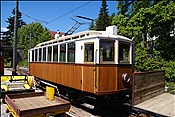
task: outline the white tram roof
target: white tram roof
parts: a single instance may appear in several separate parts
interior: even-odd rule
[[[65,42],[73,40],[77,40],[75,41],[87,39],[95,37],[104,38],[111,38],[116,39],[114,38],[125,41],[129,41],[129,42],[132,40],[126,37],[115,34],[111,34],[110,32],[104,31],[98,31],[90,30],[88,31],[81,32],[74,34],[61,37],[51,40],[37,44],[34,48],[42,47],[43,46],[52,44],[61,42]]]

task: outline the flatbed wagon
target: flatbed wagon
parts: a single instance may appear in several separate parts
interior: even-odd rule
[[[17,94],[6,95],[5,100],[7,104],[7,112],[8,112],[14,117],[43,117],[60,114],[65,112],[69,111],[70,107],[71,106],[69,102],[60,98],[61,97],[54,96],[54,100],[48,100],[46,97],[46,93],[42,92],[35,92],[35,93]]]

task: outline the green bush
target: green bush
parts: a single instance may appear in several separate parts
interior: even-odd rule
[[[173,82],[167,82],[166,80],[165,84],[168,88],[167,92],[172,93],[170,94],[175,94],[175,83]]]
[[[148,54],[148,49],[142,46],[142,44],[138,44],[136,47],[135,52],[136,57],[135,58],[135,70],[139,72],[149,71],[156,70],[160,70],[164,65],[165,61],[160,57],[160,53],[159,52],[154,50],[152,54]]]
[[[27,67],[28,65],[28,59],[25,59],[21,61],[18,63],[18,67],[19,66]]]
[[[169,61],[168,63],[168,60],[162,68],[164,71],[165,69],[165,75],[166,81],[170,82],[174,82],[175,84],[175,61]]]

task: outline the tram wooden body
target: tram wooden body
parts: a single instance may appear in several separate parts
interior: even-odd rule
[[[131,91],[132,86],[133,82],[132,75],[133,71],[132,66],[132,62],[133,60],[132,55],[133,47],[131,39],[116,34],[116,26],[110,26],[106,28],[106,31],[87,31],[61,37],[45,42],[41,43],[37,45],[33,48],[29,50],[28,55],[29,53],[29,74],[34,76],[39,79],[57,84],[84,92],[86,92],[97,95],[104,95],[117,94],[123,91]]]

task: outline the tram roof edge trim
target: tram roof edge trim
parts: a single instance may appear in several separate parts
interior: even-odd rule
[[[37,44],[34,48],[36,48],[51,44],[61,42],[72,40],[79,40],[91,37],[102,37],[117,38],[123,39],[129,41],[130,41],[132,40],[128,38],[123,36],[117,35],[115,32],[115,34],[108,31],[100,31],[88,30],[90,31],[85,31],[74,34],[61,37],[51,40]]]

